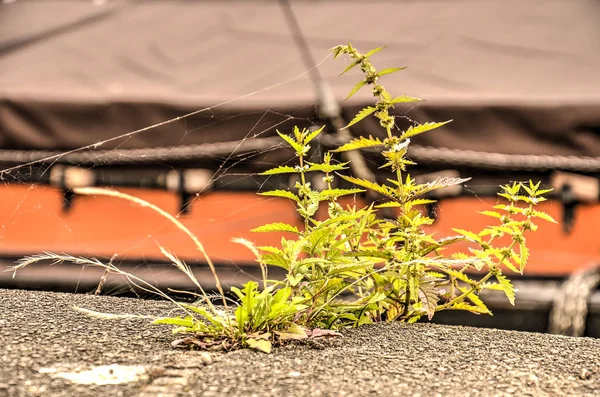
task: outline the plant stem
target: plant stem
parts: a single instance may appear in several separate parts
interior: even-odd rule
[[[301,180],[302,188],[306,189],[306,181],[304,169],[304,165],[303,156],[299,156],[299,165],[301,169],[300,176],[301,174]],[[309,220],[307,216],[303,215],[305,227],[305,233],[308,233],[309,229]],[[304,204],[305,206],[309,203],[308,202],[305,198],[307,197],[304,193],[302,199]]]

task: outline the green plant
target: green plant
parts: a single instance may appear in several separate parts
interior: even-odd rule
[[[508,202],[494,207],[499,211],[483,211],[482,215],[497,219],[497,223],[478,232],[454,229],[457,235],[438,239],[424,231],[424,227],[433,223],[420,207],[435,202],[424,195],[435,190],[463,183],[468,179],[442,178],[420,185],[408,172],[408,167],[416,164],[407,157],[412,137],[441,127],[448,122],[417,124],[401,132],[396,126],[393,112],[395,105],[421,101],[411,96],[392,96],[379,82],[380,78],[404,68],[390,68],[377,71],[369,59],[382,47],[363,54],[350,45],[333,47],[334,59],[345,54],[352,61],[342,74],[358,66],[365,77],[349,92],[348,99],[364,86],[370,86],[377,103],[361,110],[349,123],[349,127],[370,116],[375,116],[386,133],[386,138],[359,137],[324,155],[321,163],[307,161],[311,144],[324,129],[308,130],[295,127],[290,135],[277,133],[295,152],[297,163],[267,170],[263,175],[290,174],[297,179],[294,190],[273,190],[258,194],[293,201],[304,225],[302,229],[279,222],[258,227],[253,231],[285,233],[280,245],[255,247],[250,241],[237,240],[253,251],[262,271],[262,289],[257,282],[246,283],[241,289],[231,288],[238,300],[235,310],[228,306],[214,269],[201,244],[179,221],[143,200],[105,189],[79,190],[80,194],[102,194],[122,198],[159,212],[192,238],[209,263],[222,297],[223,308],[215,307],[185,264],[163,248],[164,255],[192,279],[200,291],[198,304],[175,303],[184,315],[153,319],[155,323],[175,325],[174,332],[192,333],[201,347],[219,345],[228,348],[248,347],[269,352],[273,343],[281,343],[287,340],[336,335],[335,329],[383,321],[416,321],[425,316],[430,319],[439,310],[464,310],[478,314],[492,314],[478,295],[483,290],[501,290],[514,305],[514,290],[504,271],[522,273],[529,255],[525,242],[525,232],[537,230],[536,218],[554,222],[550,216],[534,208],[548,191],[533,182],[507,184],[498,195]],[[379,147],[384,167],[394,176],[381,183],[345,175],[348,164],[334,162],[334,153]],[[369,190],[383,197],[385,202],[363,208],[340,204],[340,197],[353,195]],[[85,259],[47,254],[23,259],[13,270],[43,259],[80,261]],[[285,280],[268,280],[268,266],[282,267],[286,272]],[[463,252],[444,256],[445,247],[467,241],[471,246]],[[308,178],[315,173],[321,173],[326,189],[314,189]],[[392,219],[377,217],[379,208],[393,208],[397,215]],[[349,189],[333,187],[336,176],[358,187]],[[103,265],[99,261],[96,265],[118,273],[113,264]],[[482,276],[478,279],[468,276],[473,270]],[[327,210],[323,219],[317,216],[320,209]]]

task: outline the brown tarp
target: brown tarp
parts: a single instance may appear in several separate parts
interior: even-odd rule
[[[269,136],[294,124],[309,125],[315,122],[317,92],[280,2],[276,1],[18,1],[0,3],[0,149],[67,150],[102,141],[207,107],[195,116],[103,144],[99,149],[173,147]],[[454,119],[452,124],[414,140],[421,146],[501,153],[600,157],[600,2],[593,0],[533,0],[309,1],[290,1],[322,78],[329,83],[347,119],[372,100],[366,88],[348,103],[341,100],[360,77],[357,70],[338,77],[346,62],[325,59],[331,46],[350,42],[363,51],[386,44],[387,49],[372,57],[376,67],[408,66],[407,70],[382,78],[382,83],[394,94],[407,94],[428,99],[417,107],[398,108],[399,121],[416,120],[420,122]],[[353,127],[352,134],[377,134],[378,128],[373,119]]]

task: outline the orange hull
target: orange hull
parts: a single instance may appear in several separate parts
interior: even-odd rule
[[[164,261],[157,244],[164,246],[188,262],[202,261],[201,257],[191,241],[171,224],[152,211],[118,199],[103,197],[77,196],[69,212],[63,212],[60,190],[45,186],[5,185],[0,188],[0,256],[18,256],[34,254],[44,251],[61,252],[77,255],[109,258],[116,253],[121,259],[134,260]],[[281,199],[261,197],[249,192],[211,192],[194,199],[188,214],[179,218],[200,239],[213,261],[224,264],[234,263],[238,266],[254,265],[253,255],[244,247],[230,241],[234,237],[243,237],[262,245],[277,245],[280,238],[274,234],[252,233],[251,229],[263,224],[277,221],[302,225],[291,203]],[[600,205],[578,207],[573,231],[568,235],[563,233],[561,226],[540,221],[541,230],[528,236],[531,257],[525,275],[534,276],[563,276],[600,259],[600,239],[597,235],[596,225],[600,225]],[[437,221],[430,231],[440,237],[453,234],[452,227],[477,231],[486,226],[491,219],[475,212],[488,209],[496,203],[496,199],[457,198],[443,200],[439,204]],[[153,190],[121,189],[155,204],[174,215],[178,209],[178,197],[172,193]],[[539,208],[557,219],[561,219],[561,206],[555,202],[545,202]]]

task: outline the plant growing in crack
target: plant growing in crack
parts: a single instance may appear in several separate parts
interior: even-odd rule
[[[442,127],[448,122],[416,124],[403,131],[396,127],[393,111],[397,104],[420,102],[418,98],[403,95],[394,97],[379,82],[380,78],[404,68],[389,68],[378,71],[369,60],[381,47],[362,54],[350,44],[332,48],[334,58],[348,56],[351,62],[342,74],[358,66],[365,77],[349,92],[347,99],[366,86],[370,86],[377,103],[361,110],[349,123],[349,127],[373,115],[386,133],[386,138],[359,137],[324,155],[321,162],[310,162],[307,158],[311,144],[324,129],[308,130],[295,127],[290,134],[277,133],[294,150],[297,161],[295,166],[281,166],[265,171],[263,175],[290,174],[298,179],[293,190],[276,190],[259,193],[264,196],[292,200],[303,221],[303,228],[279,222],[258,227],[253,231],[285,233],[279,246],[256,246],[248,240],[236,240],[253,251],[262,272],[262,285],[252,281],[230,291],[238,298],[233,307],[228,304],[213,265],[197,238],[176,219],[159,208],[140,199],[113,190],[84,188],[74,191],[79,194],[105,195],[127,200],[156,211],[178,227],[192,239],[213,272],[222,301],[222,307],[215,306],[187,265],[162,247],[163,254],[196,284],[198,302],[194,304],[176,302],[153,286],[120,270],[110,261],[107,265],[95,260],[48,253],[25,258],[13,267],[13,271],[42,260],[65,261],[103,267],[109,272],[121,274],[138,287],[154,292],[172,301],[183,315],[151,319],[156,323],[175,326],[174,332],[192,335],[178,341],[206,348],[217,345],[229,349],[244,347],[270,352],[273,345],[292,340],[340,335],[335,330],[383,321],[416,321],[423,317],[431,318],[440,310],[464,310],[478,314],[491,314],[478,294],[485,289],[503,291],[512,305],[515,297],[513,287],[504,271],[522,273],[529,255],[524,234],[537,229],[536,218],[554,222],[550,216],[534,208],[549,191],[532,182],[506,184],[499,195],[508,202],[494,206],[497,211],[483,211],[482,215],[497,219],[495,224],[477,232],[455,229],[457,235],[438,239],[423,228],[433,222],[420,207],[435,201],[424,197],[428,192],[463,183],[469,179],[439,178],[432,182],[420,184],[408,173],[408,168],[415,163],[408,158],[411,137]],[[380,167],[389,169],[394,177],[384,183],[352,177],[344,174],[348,164],[334,161],[335,153],[378,147],[384,164]],[[383,197],[384,203],[358,208],[355,203],[342,206],[340,198],[367,191],[372,191]],[[284,268],[287,276],[282,280],[269,280],[268,269],[272,266]],[[460,242],[467,242],[471,245],[462,252],[445,255],[444,248]],[[325,189],[319,190],[312,187],[308,175],[321,173]],[[335,188],[333,182],[337,176],[357,187],[348,189]],[[380,208],[390,208],[396,212],[393,220],[377,217]],[[92,312],[87,313],[109,319],[123,317]],[[320,207],[327,210],[324,219],[316,217]],[[469,276],[474,272],[481,274],[479,280]]]

